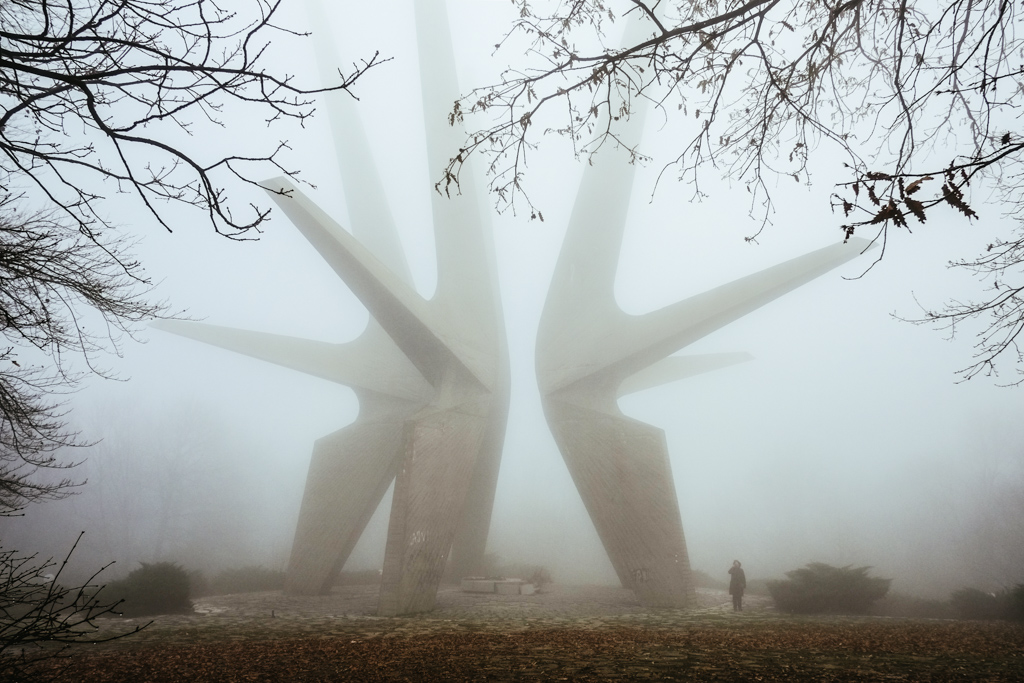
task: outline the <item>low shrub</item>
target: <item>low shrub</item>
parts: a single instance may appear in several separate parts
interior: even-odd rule
[[[992,593],[973,588],[962,588],[952,593],[950,603],[957,617],[961,619],[978,620],[994,620],[998,619],[1013,620],[1024,620],[1024,584],[1017,584],[1015,587]]]
[[[954,617],[955,613],[950,603],[942,600],[928,599],[897,593],[890,593],[873,604],[870,613],[876,616],[907,618],[949,619]]]
[[[1007,591],[1007,595],[1006,618],[1017,621],[1024,621],[1024,584],[1017,584],[1015,587]]]
[[[190,597],[190,584],[188,574],[181,566],[171,562],[143,563],[125,578],[108,584],[104,590],[104,596],[124,601],[116,608],[123,616],[134,617],[164,614],[192,613],[193,607]]]
[[[216,575],[209,583],[211,594],[219,595],[282,590],[284,586],[285,572],[272,570],[258,565],[254,565],[235,569],[225,570]]]
[[[1000,617],[1001,609],[1000,601],[997,595],[973,588],[963,588],[951,593],[950,602],[957,617],[961,619],[982,620],[996,619]]]
[[[785,612],[809,614],[816,613],[845,614],[866,614],[874,602],[884,597],[888,591],[892,580],[867,576],[871,567],[836,567],[823,563],[810,563],[804,567],[786,573],[787,580],[767,581],[768,590],[778,609]]]

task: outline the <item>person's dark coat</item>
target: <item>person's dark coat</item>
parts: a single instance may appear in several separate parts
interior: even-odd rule
[[[746,585],[745,573],[741,566],[733,566],[728,571],[730,575],[729,595],[743,595]]]

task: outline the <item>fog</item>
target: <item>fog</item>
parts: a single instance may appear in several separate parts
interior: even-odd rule
[[[900,592],[938,598],[965,584],[991,590],[1024,579],[1024,435],[1022,390],[996,386],[1014,377],[1008,362],[1002,378],[956,383],[955,371],[971,362],[971,330],[951,341],[935,330],[899,321],[954,296],[970,299],[984,285],[946,267],[948,260],[978,254],[993,235],[1012,229],[997,208],[979,203],[976,222],[937,213],[918,231],[900,234],[873,268],[874,254],[863,256],[701,340],[686,352],[746,351],[753,361],[623,398],[626,414],[665,430],[692,567],[722,578],[734,558],[743,561],[748,578],[771,578],[811,561],[872,566]],[[29,509],[25,519],[3,521],[5,544],[55,554],[65,551],[80,529],[87,532],[77,555],[83,565],[117,561],[111,572],[124,574],[138,562],[165,559],[208,571],[251,563],[284,569],[314,440],[354,420],[359,404],[345,387],[156,331],[141,332],[147,343],[126,345],[123,359],[109,360],[124,381],[93,380],[71,400],[73,422],[98,445],[71,455],[85,460],[76,474],[89,480],[78,496]],[[492,216],[512,370],[512,405],[487,551],[507,561],[546,565],[558,582],[617,582],[545,422],[532,365],[537,324],[583,166],[555,139],[530,157],[530,179],[544,222],[508,211]],[[778,211],[755,245],[742,240],[757,229],[744,186],[706,175],[704,201],[691,202],[693,188],[664,179],[654,192],[660,163],[639,168],[616,285],[620,306],[629,313],[646,312],[842,239],[827,197],[844,169],[825,147],[813,163],[813,186],[780,180],[774,191]],[[129,233],[141,238],[135,251],[173,310],[216,324],[337,342],[356,337],[368,319],[366,311],[279,211],[258,242],[231,242],[200,226],[182,225],[170,235],[139,216],[119,217]],[[411,3],[387,0],[332,15],[342,57],[352,62],[377,50],[394,59],[359,80],[357,95],[417,286],[428,297],[435,283],[429,197],[440,170],[426,168]],[[490,53],[510,20],[510,2],[451,0],[449,6],[463,90],[491,81],[512,52]],[[344,224],[346,210],[323,116],[287,133],[293,163],[302,167],[309,195]],[[390,493],[345,568],[378,568],[382,561]],[[652,114],[644,144],[665,149],[682,133]],[[315,69],[311,46],[286,52],[296,71]],[[224,132],[239,142],[263,133],[250,123]],[[305,22],[298,2],[289,21]]]

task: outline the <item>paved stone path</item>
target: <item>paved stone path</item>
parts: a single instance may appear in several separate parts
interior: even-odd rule
[[[279,591],[206,597],[195,601],[194,615],[169,615],[137,619],[99,618],[100,637],[149,624],[144,630],[125,640],[115,641],[102,647],[130,647],[149,642],[165,644],[268,638],[350,636],[361,639],[466,631],[515,631],[551,628],[599,629],[615,626],[640,625],[651,627],[672,627],[710,618],[733,619],[758,619],[775,615],[769,597],[746,596],[744,612],[733,612],[730,597],[723,591],[699,589],[697,610],[654,610],[641,606],[630,591],[618,587],[553,585],[534,595],[524,596],[466,593],[454,587],[439,590],[437,608],[429,613],[400,617],[376,617],[377,586],[337,587],[330,595],[313,597],[286,596]]]

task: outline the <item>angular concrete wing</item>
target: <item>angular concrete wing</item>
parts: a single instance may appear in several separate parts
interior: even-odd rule
[[[747,360],[745,353],[700,357],[680,357],[668,355],[861,253],[864,243],[831,246],[645,316],[634,317],[602,304],[600,293],[586,286],[586,278],[555,279],[542,317],[537,342],[537,372],[545,415],[575,483],[622,584],[633,590],[644,605],[659,607],[690,607],[695,599],[682,525],[663,431],[623,415],[616,404],[618,396]],[[556,270],[560,272],[586,266],[587,259],[577,260],[572,250],[574,230],[584,223],[573,223]],[[617,241],[618,236],[591,228],[584,231],[587,241]],[[606,274],[610,283],[614,280],[614,269]]]
[[[584,174],[538,330],[536,365],[544,412],[565,461],[622,585],[632,589],[643,604],[660,607],[688,607],[695,604],[695,593],[663,430],[622,415],[616,401],[621,395],[749,359],[744,353],[687,358],[670,356],[687,345],[862,253],[867,244],[863,239],[828,247],[645,315],[635,317],[622,312],[614,300],[614,283],[633,182],[633,168],[624,149],[606,148],[592,159]],[[637,103],[628,124],[637,141],[643,126],[643,104]]]
[[[192,323],[162,323],[157,327],[351,386],[361,401],[357,422],[316,442],[286,581],[286,591],[301,594],[327,593],[392,479],[397,477],[387,541],[379,610],[383,616],[430,610],[446,564],[454,575],[474,573],[482,560],[490,520],[507,417],[510,383],[506,342],[489,227],[467,176],[461,196],[448,200],[434,196],[433,217],[438,259],[438,285],[434,298],[426,302],[412,287],[377,171],[358,118],[350,103],[336,98],[327,101],[354,232],[349,233],[284,178],[266,181],[264,187],[324,259],[370,311],[372,318],[364,334],[349,344],[331,344]],[[447,125],[446,113],[458,95],[447,17],[443,0],[428,0],[415,3],[430,168],[440,168],[457,148],[462,136]],[[321,63],[337,64],[330,43],[323,38],[316,44]],[[309,3],[314,22],[325,25],[319,5]]]

